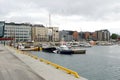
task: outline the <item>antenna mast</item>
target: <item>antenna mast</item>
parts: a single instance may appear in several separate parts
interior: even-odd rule
[[[49,12],[49,27],[51,27],[51,14]]]

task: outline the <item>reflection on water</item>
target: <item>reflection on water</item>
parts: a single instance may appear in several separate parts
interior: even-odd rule
[[[32,52],[32,54],[33,54],[46,59],[63,66],[78,72],[80,75],[84,77],[89,79],[90,80],[120,80],[120,46],[95,46],[91,48],[87,48],[86,54],[82,54],[66,55],[56,54],[52,53],[36,52]]]

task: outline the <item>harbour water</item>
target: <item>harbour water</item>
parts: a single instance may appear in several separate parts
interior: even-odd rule
[[[31,53],[40,57],[48,60],[63,66],[67,68],[71,69],[77,72],[83,77],[87,78],[89,80],[120,80],[120,46],[116,45],[112,46],[94,46],[90,48],[86,48],[86,54],[81,54],[65,55],[51,53],[47,53],[41,52],[40,51],[36,52],[32,51]]]

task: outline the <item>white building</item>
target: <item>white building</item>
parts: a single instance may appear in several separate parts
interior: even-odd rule
[[[15,23],[5,23],[5,28],[4,37],[9,38],[13,38],[15,42],[24,42],[31,41],[31,25],[29,24],[19,23],[21,24]]]

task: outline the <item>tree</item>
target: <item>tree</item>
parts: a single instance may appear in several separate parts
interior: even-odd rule
[[[111,36],[112,39],[117,39],[118,38],[118,34],[113,33]]]

